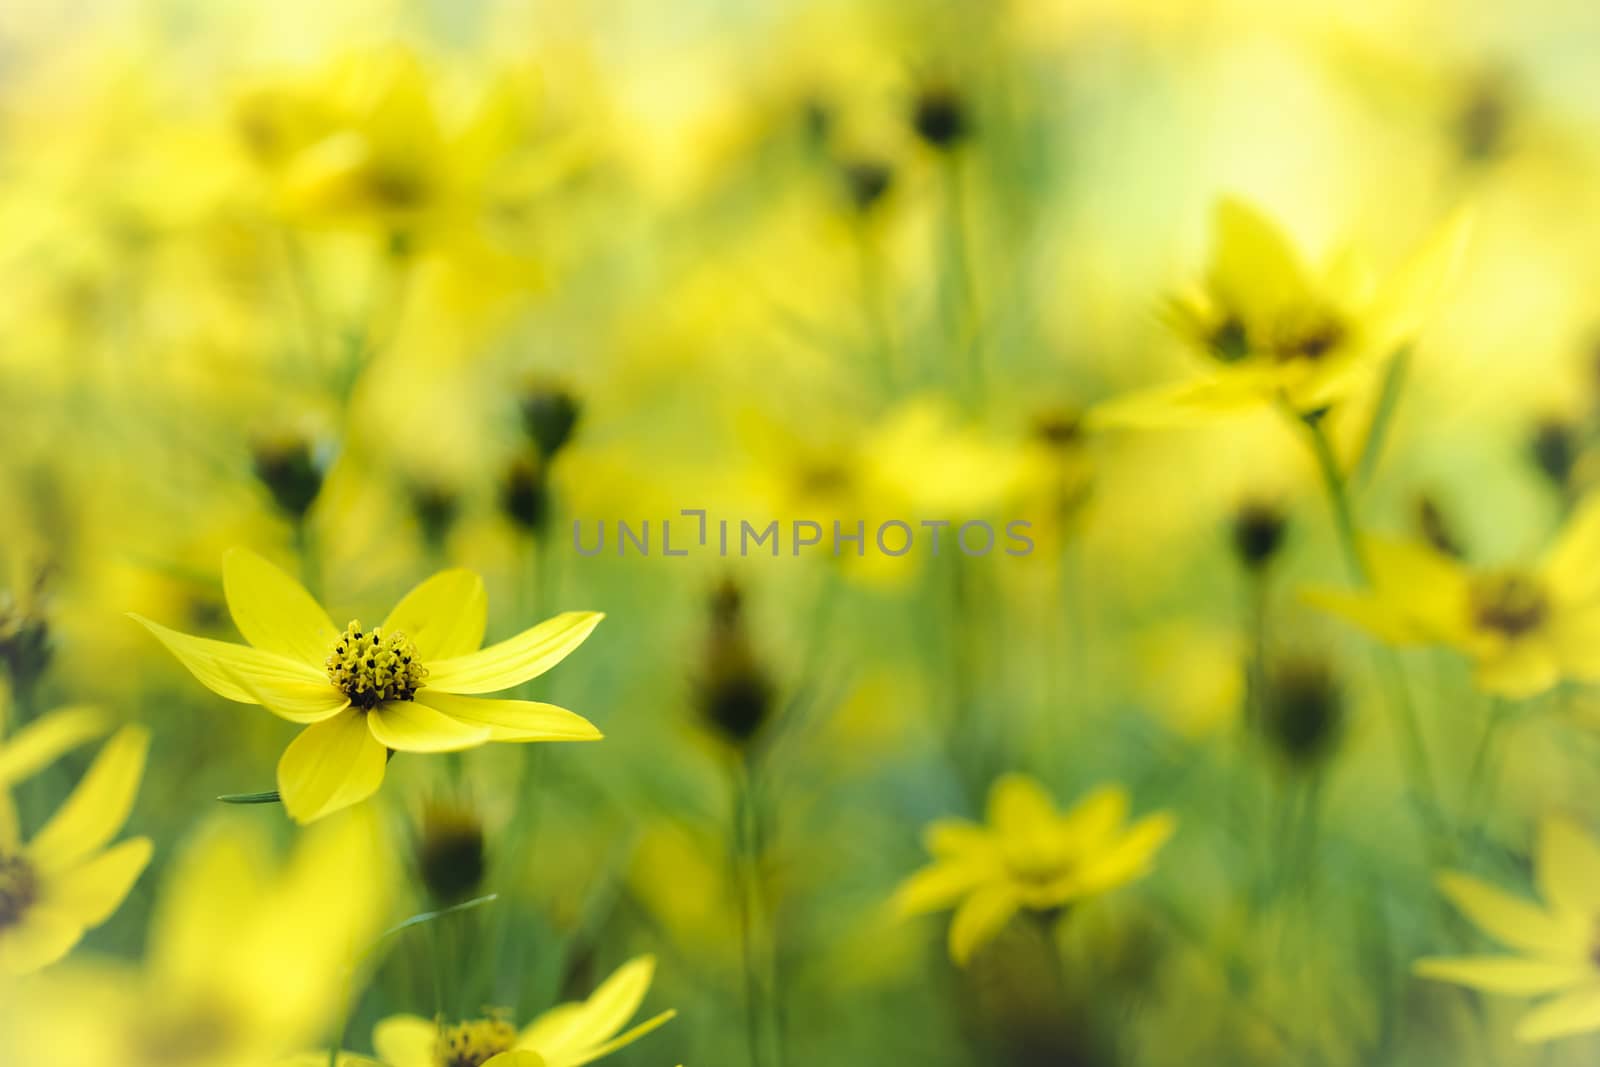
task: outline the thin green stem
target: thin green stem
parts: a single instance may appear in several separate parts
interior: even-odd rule
[[[1490,806],[1497,776],[1498,758],[1505,729],[1515,717],[1516,706],[1505,700],[1497,698],[1494,702],[1470,765],[1463,802],[1463,827],[1469,831],[1478,825]]]
[[[881,261],[867,222],[863,219],[855,228],[855,232],[862,311],[882,389],[887,396],[893,396],[899,383],[898,355],[890,329],[885,306],[885,288]]]
[[[953,314],[955,347],[966,378],[967,395],[973,408],[981,407],[985,384],[981,338],[981,319],[966,219],[968,196],[962,158],[959,153],[952,152],[945,155],[946,216],[947,240],[956,308]]]
[[[1372,587],[1372,574],[1360,541],[1346,478],[1320,416],[1301,416],[1285,403],[1281,406],[1286,415],[1303,427],[1319,471],[1342,551],[1352,578],[1359,585]],[[1413,791],[1427,807],[1424,819],[1432,826],[1440,809],[1438,792],[1428,760],[1425,740],[1398,660],[1390,649],[1381,648],[1377,656],[1377,663],[1389,696],[1387,702]]]
[[[301,577],[302,583],[309,592],[320,600],[323,594],[321,586],[321,571],[316,534],[309,515],[303,513],[293,522],[293,535],[295,551],[300,563]]]
[[[1359,486],[1369,482],[1382,455],[1399,401],[1409,373],[1412,350],[1403,347],[1389,362],[1373,415],[1367,429],[1352,480]]]
[[[752,814],[752,792],[749,763],[741,763],[734,772],[733,838],[732,859],[737,900],[740,947],[744,981],[745,1025],[750,1067],[759,1067],[762,1062],[761,999],[754,941],[755,931],[752,897],[755,861],[749,824]]]

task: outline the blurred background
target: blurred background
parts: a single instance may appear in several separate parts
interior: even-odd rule
[[[1271,408],[1158,432],[1100,431],[1084,415],[1104,400],[1191,374],[1205,362],[1164,321],[1164,301],[1205,271],[1213,204],[1234,195],[1277,221],[1312,263],[1356,251],[1382,273],[1465,205],[1476,227],[1459,279],[1412,349],[1379,464],[1355,491],[1361,527],[1420,538],[1478,563],[1536,558],[1592,481],[1599,381],[1600,10],[1590,3],[952,2],[280,2],[25,0],[0,7],[0,639],[13,729],[57,705],[89,703],[153,731],[149,763],[129,829],[153,838],[156,857],[128,900],[77,952],[137,960],[171,859],[230,794],[266,790],[295,726],[210,695],[123,613],[233,641],[219,576],[223,551],[245,544],[301,577],[335,619],[378,619],[406,588],[450,565],[486,578],[492,641],[566,609],[608,613],[596,635],[527,694],[580,711],[607,733],[597,746],[492,746],[453,758],[398,755],[376,799],[398,870],[393,920],[495,891],[497,902],[437,919],[437,937],[396,937],[355,998],[347,1047],[369,1054],[372,1021],[400,1010],[465,1018],[499,1006],[516,1019],[589,990],[626,957],[657,956],[649,1004],[680,1016],[613,1059],[617,1064],[1574,1064],[1600,1053],[1593,1035],[1539,1047],[1513,1040],[1517,1006],[1411,976],[1411,960],[1477,944],[1433,888],[1435,857],[1382,710],[1375,642],[1302,601],[1302,586],[1346,581],[1313,455]],[[1146,879],[1071,907],[1041,942],[1015,923],[963,968],[946,957],[946,917],[900,918],[888,906],[896,886],[927,861],[921,830],[939,817],[982,818],[989,783],[1008,770],[1034,775],[1064,806],[1106,782],[1178,823]],[[1511,889],[1529,884],[1534,821],[1553,810],[1595,820],[1600,706],[1570,683],[1529,700],[1496,746],[1496,791],[1462,866]],[[1459,654],[1426,648],[1400,656],[1445,809],[1458,813],[1490,707]],[[753,554],[617,552],[616,522],[659,524],[688,507],[736,522],[867,521],[866,551]],[[1031,523],[1027,555],[878,551],[869,533],[887,519]],[[52,812],[94,754],[73,752],[16,795],[25,828]],[[295,834],[279,806],[230,811],[286,844]]]

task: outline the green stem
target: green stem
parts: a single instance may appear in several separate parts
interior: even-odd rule
[[[1478,824],[1490,805],[1497,777],[1490,768],[1497,768],[1497,758],[1504,729],[1515,716],[1515,706],[1502,699],[1496,699],[1471,761],[1463,804],[1464,828],[1470,830]]]
[[[1346,479],[1320,416],[1301,416],[1285,403],[1284,413],[1303,426],[1320,474],[1347,566],[1355,583],[1369,588],[1373,585],[1371,570],[1362,548]],[[1411,788],[1428,808],[1424,817],[1431,827],[1440,809],[1438,792],[1429,764],[1424,737],[1398,660],[1390,649],[1384,648],[1378,652],[1377,662],[1390,698],[1386,701],[1411,783]]]
[[[1356,465],[1353,481],[1360,486],[1369,482],[1381,457],[1401,394],[1408,376],[1411,359],[1411,350],[1403,347],[1390,361],[1372,418],[1368,425],[1362,449]]]
[[[891,333],[885,307],[885,291],[880,260],[867,222],[862,220],[855,229],[862,308],[882,388],[886,396],[893,396],[897,388],[899,375],[898,356]]]
[[[733,846],[732,853],[737,901],[740,945],[744,981],[745,1025],[750,1067],[759,1067],[763,1060],[761,1053],[761,1000],[754,945],[754,919],[752,901],[754,858],[749,824],[752,814],[752,789],[749,763],[741,763],[734,772]]]
[[[968,397],[972,408],[980,408],[985,385],[981,341],[981,321],[966,224],[967,190],[960,154],[951,152],[945,155],[945,183],[947,192],[946,223],[948,232],[947,239],[957,307],[953,316],[956,351],[965,373]]]
[[[323,592],[321,588],[321,572],[316,535],[308,514],[302,514],[293,522],[293,536],[295,551],[300,563],[302,583],[312,596],[321,599]]]

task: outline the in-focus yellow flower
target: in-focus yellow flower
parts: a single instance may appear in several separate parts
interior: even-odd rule
[[[140,727],[125,727],[107,743],[73,793],[33,839],[24,844],[10,799],[0,799],[0,973],[28,974],[60,960],[78,943],[85,931],[105,921],[122,902],[151,858],[150,840],[140,836],[106,848],[129,816],[144,768],[149,735]],[[0,750],[0,772],[19,769],[41,752],[59,746],[89,724],[78,712],[68,712],[67,719],[42,719]]]
[[[414,1015],[393,1016],[376,1024],[372,1040],[379,1059],[388,1067],[578,1067],[613,1053],[674,1018],[677,1012],[668,1009],[623,1032],[623,1028],[639,1009],[654,977],[655,960],[645,955],[625,963],[586,1000],[564,1003],[542,1014],[520,1031],[505,1019],[491,1017],[447,1025]],[[327,1053],[311,1053],[291,1062],[308,1067],[327,1062]]]
[[[1515,1030],[1519,1041],[1537,1042],[1600,1029],[1600,841],[1566,818],[1552,817],[1541,824],[1535,859],[1536,884],[1543,904],[1531,903],[1462,873],[1445,873],[1439,877],[1439,888],[1466,917],[1516,954],[1421,959],[1414,966],[1416,974],[1490,993],[1527,997],[1558,994],[1523,1017]]]
[[[486,593],[480,576],[458,568],[438,573],[411,590],[376,629],[367,630],[356,620],[339,632],[320,605],[297,581],[251,551],[233,548],[224,557],[224,591],[233,620],[249,645],[240,645],[182,634],[135,615],[205,686],[226,699],[262,705],[278,716],[307,726],[288,747],[278,765],[278,788],[290,816],[306,823],[369,797],[380,787],[389,755],[396,751],[428,753],[463,750],[491,741],[580,741],[600,739],[602,733],[582,716],[548,703],[475,697],[511,688],[547,672],[581,644],[603,617],[595,612],[565,612],[492,646],[480,649],[487,621]]]
[[[937,820],[926,829],[925,844],[936,860],[901,884],[891,904],[902,917],[957,907],[949,932],[949,949],[954,962],[965,965],[978,947],[996,935],[1020,909],[1048,912],[1139,879],[1149,871],[1153,857],[1174,831],[1175,819],[1163,811],[1126,825],[1129,802],[1125,790],[1118,786],[1100,787],[1067,812],[1058,812],[1051,797],[1037,781],[1020,774],[1008,774],[991,786],[986,826],[959,819]]]
[[[1564,679],[1600,681],[1600,501],[1598,497],[1579,510],[1541,561],[1530,567],[1473,568],[1425,543],[1366,537],[1362,543],[1373,586],[1368,592],[1318,588],[1306,590],[1306,600],[1363,628],[1390,644],[1438,644],[1456,649],[1473,659],[1475,685],[1487,692],[1517,698],[1537,695]]]
[[[181,851],[167,877],[150,925],[143,967],[125,961],[77,956],[0,998],[0,1062],[53,1067],[260,1067],[319,1041],[342,1012],[352,968],[388,919],[387,904],[394,878],[376,822],[363,810],[328,819],[301,835],[287,863],[277,862],[259,820],[219,816]]]
[[[1372,372],[1416,338],[1443,295],[1463,255],[1468,229],[1463,216],[1447,224],[1381,287],[1343,259],[1319,273],[1309,269],[1288,237],[1269,219],[1241,201],[1225,197],[1216,207],[1211,260],[1204,282],[1173,297],[1169,308],[1175,329],[1209,358],[1205,377],[1115,399],[1090,413],[1094,425],[1151,426],[1181,424],[1283,402],[1302,415],[1322,411],[1369,379]]]

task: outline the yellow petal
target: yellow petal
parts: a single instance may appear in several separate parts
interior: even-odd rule
[[[1600,597],[1600,494],[1595,494],[1585,500],[1563,527],[1561,534],[1544,559],[1540,568],[1546,586],[1571,603],[1587,601]]]
[[[373,1047],[378,1056],[390,1067],[434,1067],[439,1031],[434,1021],[412,1015],[397,1015],[385,1019],[376,1024],[373,1033]]]
[[[1527,1043],[1539,1043],[1563,1037],[1600,1030],[1600,983],[1592,983],[1588,986],[1564,995],[1533,1010],[1519,1020],[1515,1033],[1517,1040]]]
[[[25,779],[51,763],[62,754],[106,732],[109,726],[106,716],[99,709],[85,706],[62,707],[49,712],[18,730],[0,745],[0,788]]]
[[[299,823],[307,823],[369,798],[382,784],[387,757],[385,747],[372,735],[364,715],[348,709],[332,718],[306,727],[288,746],[278,764],[279,791],[289,815]]]
[[[1418,960],[1413,967],[1414,973],[1422,977],[1447,982],[1497,994],[1532,996],[1569,988],[1588,980],[1592,970],[1581,962],[1561,963],[1513,957],[1484,957],[1428,958]]]
[[[1398,609],[1427,637],[1433,640],[1460,645],[1470,637],[1470,574],[1460,562],[1420,542],[1368,535],[1362,542],[1364,556],[1368,564],[1376,594]]]
[[[959,966],[965,966],[979,947],[994,937],[1008,923],[1019,907],[1019,901],[1009,885],[995,884],[980,889],[967,898],[957,910],[949,929],[949,948],[952,960]]]
[[[604,616],[594,612],[567,612],[545,621],[516,636],[473,653],[428,664],[428,688],[448,693],[475,694],[496,692],[516,686],[549,670],[582,644]]]
[[[338,632],[324,610],[300,583],[256,553],[244,548],[232,548],[223,557],[224,592],[232,618],[240,632],[251,645],[291,658],[319,670],[337,639]]]
[[[1386,285],[1368,316],[1374,335],[1374,343],[1390,354],[1411,341],[1435,314],[1459,275],[1473,231],[1473,219],[1470,212],[1457,213],[1432,235]]]
[[[105,846],[123,826],[132,808],[144,767],[149,739],[148,732],[140,727],[129,726],[120,730],[104,746],[82,780],[63,805],[28,846],[27,853],[42,870],[53,873],[62,871]]]
[[[1302,590],[1299,598],[1307,605],[1352,624],[1381,641],[1391,645],[1402,646],[1419,643],[1425,639],[1405,613],[1404,608],[1370,593],[1313,585]]]
[[[241,917],[255,913],[268,889],[273,869],[265,825],[240,814],[213,816],[213,821],[186,842],[166,877],[149,929],[149,971],[158,980],[176,988],[198,988],[208,981],[216,971],[218,946],[230,943]]]
[[[1086,424],[1092,429],[1173,429],[1209,423],[1220,417],[1258,409],[1267,404],[1280,386],[1279,376],[1266,370],[1252,367],[1235,367],[1216,371],[1211,377],[1154,387],[1118,396],[1097,405],[1086,415]]]
[[[71,869],[52,876],[46,893],[50,907],[69,915],[85,928],[96,926],[107,919],[121,904],[149,862],[153,846],[148,838],[139,837],[121,843]]]
[[[600,985],[588,999],[577,1005],[566,1005],[538,1018],[520,1034],[518,1044],[537,1051],[554,1064],[579,1062],[571,1059],[605,1042],[618,1032],[639,1009],[653,979],[655,964],[653,956],[641,956],[624,964]]]
[[[1548,635],[1563,677],[1591,683],[1600,682],[1600,602],[1562,610],[1549,622]]]
[[[487,618],[487,599],[483,581],[479,575],[463,569],[452,569],[435,574],[415,587],[402,598],[381,625],[385,633],[403,631],[415,645],[423,662],[460,656],[477,650],[482,644]]]
[[[1075,881],[1079,892],[1086,894],[1102,892],[1141,878],[1149,871],[1155,854],[1171,836],[1175,829],[1175,820],[1165,812],[1141,819],[1124,836],[1105,852],[1091,857],[1077,873]]]
[[[65,957],[82,937],[83,927],[68,914],[34,906],[28,910],[19,924],[0,928],[0,975],[20,976],[33,973]]]
[[[514,1050],[495,1055],[484,1063],[482,1067],[548,1067],[545,1059],[535,1052],[524,1050]]]
[[[950,908],[986,881],[993,881],[1000,871],[997,865],[977,863],[944,863],[930,866],[916,872],[903,882],[892,897],[890,906],[897,916],[906,917]]]
[[[1129,805],[1128,793],[1121,786],[1109,785],[1096,789],[1081,800],[1058,820],[1055,830],[1056,835],[1088,848],[1115,833],[1121,826],[1126,817]]]
[[[1224,305],[1242,311],[1248,325],[1259,328],[1273,324],[1283,310],[1305,302],[1308,292],[1306,275],[1296,248],[1275,222],[1243,201],[1229,197],[1219,200],[1213,215],[1213,245],[1207,283]]]
[[[1600,913],[1600,844],[1584,827],[1565,817],[1554,816],[1544,819],[1540,824],[1536,854],[1536,875],[1540,889],[1546,900],[1560,912],[1591,918]]]
[[[936,820],[928,825],[923,832],[923,842],[930,854],[939,859],[949,859],[981,853],[994,853],[995,846],[991,833],[984,827],[965,819],[947,818]]]
[[[1465,874],[1446,872],[1437,878],[1438,887],[1460,912],[1486,933],[1508,947],[1555,958],[1580,957],[1586,948],[1574,935],[1575,931],[1556,919],[1539,907]]]
[[[1040,783],[1030,777],[1017,773],[1001,776],[991,787],[987,807],[988,822],[1002,837],[1025,836],[1048,832],[1057,818],[1053,799]]]
[[[1482,691],[1514,699],[1525,699],[1547,691],[1561,679],[1555,646],[1533,635],[1507,644],[1477,661],[1474,668],[1473,683]]]
[[[367,724],[374,737],[388,748],[398,751],[429,753],[458,751],[478,746],[490,740],[491,733],[488,728],[459,721],[428,706],[411,701],[396,701],[379,705],[367,714]]]
[[[581,1054],[574,1058],[549,1062],[548,1067],[579,1067],[604,1057],[636,1041],[676,1017],[678,1011],[669,1009],[635,1026],[614,1038]],[[532,1063],[524,1067],[535,1067]]]
[[[183,634],[133,614],[133,618],[152,632],[202,684],[218,695],[240,703],[261,704],[279,716],[294,722],[315,722],[337,713],[349,702],[329,681],[326,674],[294,659],[270,651]]]
[[[591,722],[573,712],[552,704],[527,701],[491,699],[456,695],[425,689],[416,694],[416,701],[464,723],[489,729],[491,738],[497,741],[590,741],[602,739],[603,735]]]
[[[302,1053],[279,1061],[274,1067],[329,1067],[329,1051],[315,1051]],[[337,1057],[337,1067],[385,1067],[385,1065],[366,1057],[340,1051]]]

